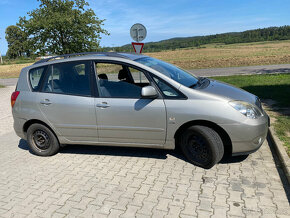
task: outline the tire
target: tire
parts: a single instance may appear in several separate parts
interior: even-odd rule
[[[224,152],[224,148],[222,140],[216,131],[208,127],[204,126],[197,125],[189,127],[186,131],[182,133],[179,140],[179,144],[183,153],[190,163],[201,167],[206,169],[210,169],[212,167],[222,159]]]
[[[57,138],[51,130],[45,126],[41,124],[35,123],[37,124],[33,124],[28,128],[27,133],[27,139],[30,150],[33,154],[40,156],[51,156],[57,153],[58,151],[60,146]]]

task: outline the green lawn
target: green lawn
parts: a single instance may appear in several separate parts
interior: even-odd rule
[[[214,77],[214,79],[218,80],[234,85],[252,93],[258,96],[263,100],[268,99],[273,99],[276,103],[270,106],[268,113],[277,120],[273,124],[273,125],[278,136],[284,143],[287,152],[290,157],[290,154],[290,97],[290,74],[272,74],[268,75],[245,75],[221,77]]]
[[[0,85],[0,88],[4,88],[6,86]]]

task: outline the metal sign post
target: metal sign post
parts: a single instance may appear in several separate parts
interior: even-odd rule
[[[132,45],[134,49],[135,53],[140,54],[142,53],[142,48],[143,50],[144,43],[140,43],[140,41],[142,41],[146,38],[147,34],[147,30],[146,30],[145,26],[139,23],[136,23],[131,27],[130,32],[131,38],[137,42],[132,42]],[[142,81],[142,79],[141,72],[139,72],[140,84]]]

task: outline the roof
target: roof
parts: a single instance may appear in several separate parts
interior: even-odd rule
[[[89,56],[93,57],[100,56],[117,57],[122,58],[133,60],[135,60],[146,56],[139,54],[131,53],[127,53],[109,52],[85,52],[83,53],[77,53],[60,55],[42,59],[34,63],[35,64],[43,63],[54,60],[61,59],[66,59],[79,56]]]

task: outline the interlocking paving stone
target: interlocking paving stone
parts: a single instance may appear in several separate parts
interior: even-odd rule
[[[1,102],[0,115],[0,217],[114,217],[257,217],[290,217],[290,208],[286,193],[284,188],[267,142],[256,152],[245,158],[238,157],[228,159],[208,170],[197,167],[185,161],[182,154],[178,152],[149,149],[121,148],[113,147],[97,147],[76,145],[64,147],[57,155],[50,157],[39,157],[31,154],[25,141],[18,138],[13,131],[11,111],[9,97],[15,87],[7,87],[0,90],[0,98]]]

